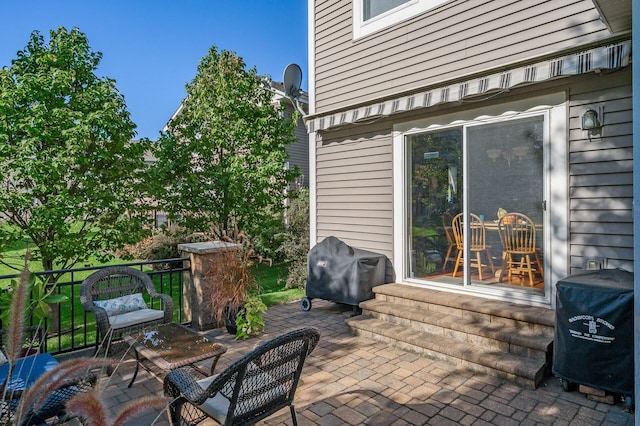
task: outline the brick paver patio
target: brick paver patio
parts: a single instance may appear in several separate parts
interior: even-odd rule
[[[536,391],[524,389],[505,381],[463,370],[442,362],[424,358],[366,339],[353,336],[344,321],[351,308],[320,300],[314,300],[311,312],[302,312],[298,303],[270,307],[265,317],[266,329],[262,337],[237,342],[223,330],[218,329],[203,333],[225,343],[230,349],[220,359],[217,370],[222,369],[264,339],[268,339],[291,329],[307,325],[318,327],[322,333],[319,345],[307,360],[295,401],[299,425],[491,425],[633,425],[633,414],[626,413],[623,404],[612,405],[590,401],[583,393],[562,391],[558,378],[550,377]],[[102,395],[112,413],[119,411],[126,403],[151,395],[162,396],[162,383],[143,368],[131,390],[126,387],[134,368],[133,359],[121,363],[113,376],[105,382]],[[152,424],[168,425],[166,412],[137,417],[131,424],[145,425]],[[284,410],[260,423],[270,425],[291,425],[289,410]]]

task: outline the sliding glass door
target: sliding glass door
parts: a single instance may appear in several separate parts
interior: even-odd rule
[[[407,203],[407,278],[456,285],[474,285],[508,288],[516,287],[533,292],[544,292],[544,253],[545,165],[544,160],[545,114],[537,114],[506,119],[466,123],[460,126],[406,135]]]

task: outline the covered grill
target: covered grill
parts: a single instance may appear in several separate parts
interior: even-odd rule
[[[330,236],[326,238],[311,249],[308,254],[308,276],[306,286],[306,297],[302,299],[301,306],[304,311],[311,310],[311,299],[318,298],[354,306],[355,313],[360,302],[373,298],[373,287],[384,283],[385,275],[386,257],[382,254],[351,247],[335,237]]]
[[[564,390],[568,390],[572,384],[580,384],[607,391],[625,396],[627,405],[632,406],[634,385],[633,319],[634,305],[633,273],[615,269],[605,269],[569,276],[557,282],[556,324],[553,357],[553,373],[562,378]]]

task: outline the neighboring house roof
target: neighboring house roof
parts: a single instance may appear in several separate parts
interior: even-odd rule
[[[290,101],[286,96],[285,92],[284,83],[271,81],[269,83],[272,91],[275,93],[274,100],[284,98]],[[305,110],[308,110],[308,93],[302,89],[300,92],[300,98],[299,100]]]

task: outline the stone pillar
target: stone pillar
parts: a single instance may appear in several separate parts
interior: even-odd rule
[[[217,241],[213,242],[207,242],[179,244],[178,249],[181,253],[181,257],[190,257],[190,271],[184,271],[183,290],[183,305],[184,321],[190,321],[193,328],[197,330],[207,330],[218,326],[213,317],[212,308],[210,300],[210,287],[215,283],[207,282],[206,277],[207,273],[224,251],[240,249],[240,245],[226,242]]]

